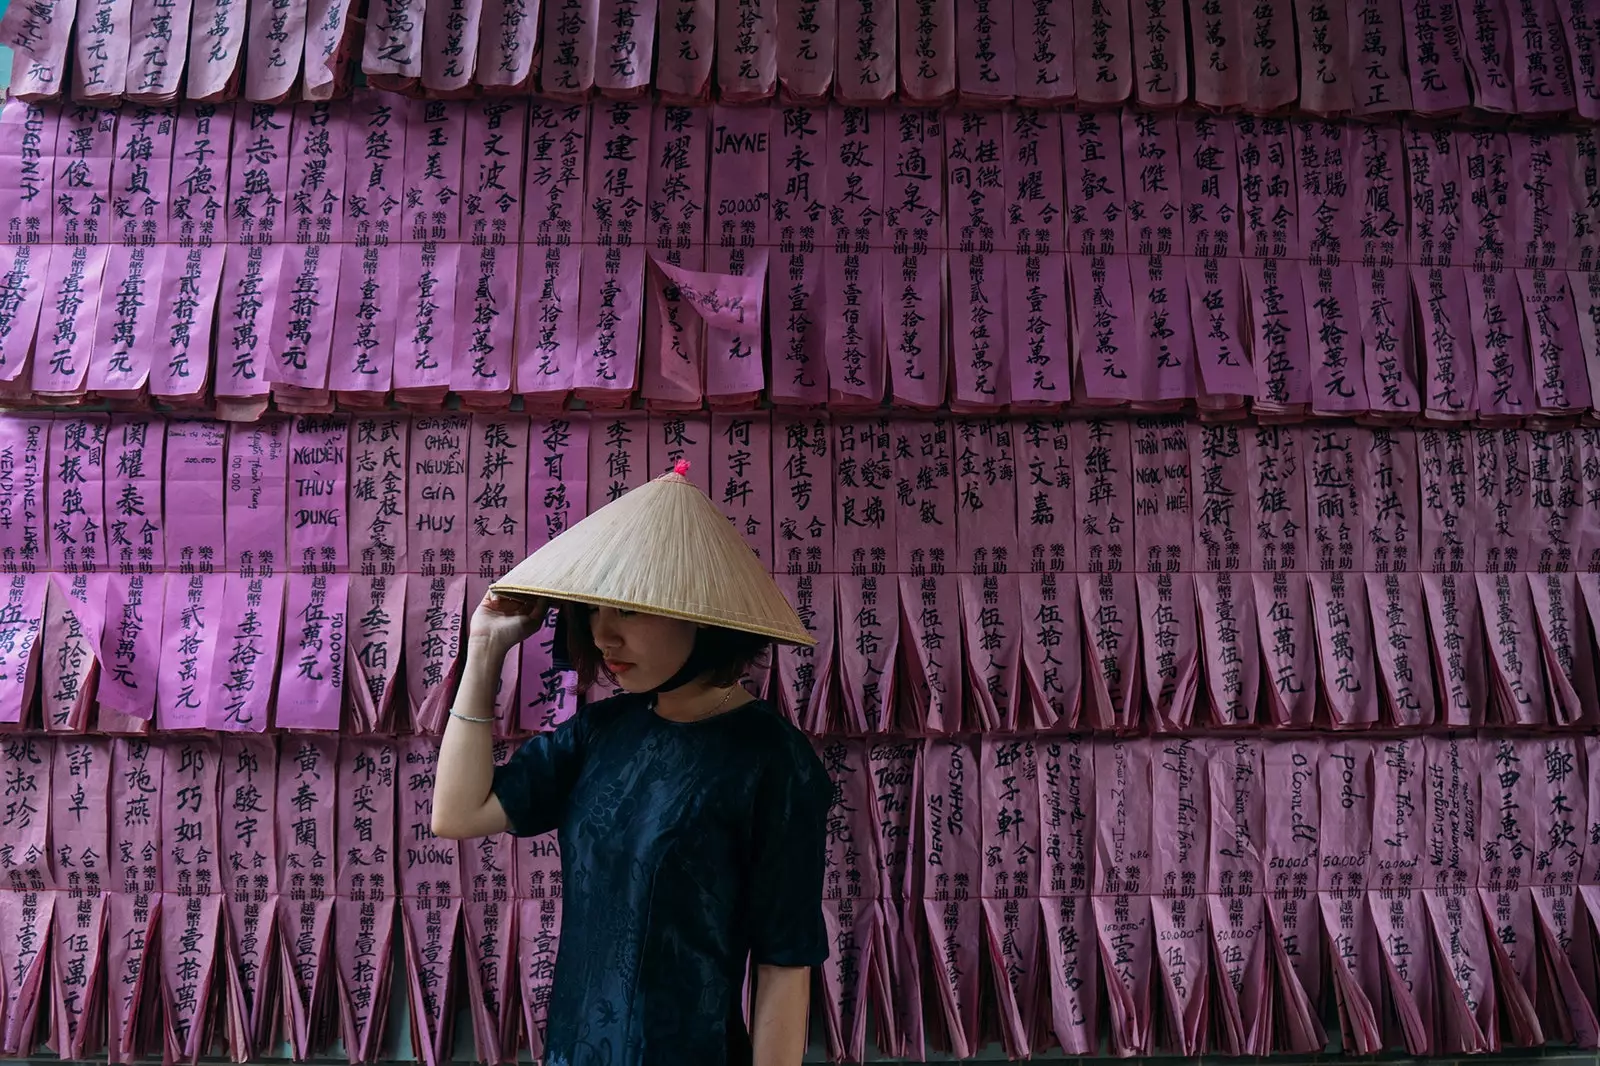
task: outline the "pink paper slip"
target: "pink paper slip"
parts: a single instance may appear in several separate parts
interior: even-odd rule
[[[1254,722],[1261,684],[1260,646],[1251,584],[1245,575],[1244,524],[1248,512],[1249,474],[1245,460],[1246,431],[1232,425],[1192,425],[1188,426],[1195,570],[1193,577],[1199,620],[1198,636],[1204,681],[1213,724],[1221,726],[1248,724]]]
[[[992,106],[1009,102],[1015,94],[1016,57],[1015,52],[1013,5],[1002,0],[979,0],[973,4],[956,3],[957,77],[961,102],[975,106]]]
[[[1125,223],[1124,169],[1120,122],[1108,114],[1092,112],[1066,112],[1061,115],[1065,189],[1067,198],[1067,249],[1086,258],[1108,256],[1128,250]]]
[[[44,485],[48,424],[13,417],[0,422],[0,464],[10,471],[10,480],[0,485],[0,506],[8,520],[0,524],[0,583],[5,591],[5,616],[0,622],[0,722],[15,726],[24,724],[40,675],[46,598],[51,579],[47,572],[45,514]]]
[[[951,247],[953,364],[954,370],[953,410],[985,410],[1003,406],[1011,399],[1009,360],[1003,357],[1008,341],[1005,316],[995,310],[1007,306],[1005,259],[995,248],[1006,246],[1005,205],[1009,183],[1005,180],[1002,141],[1006,117],[974,111],[951,115],[945,138],[949,206],[947,240]]]
[[[1245,24],[1247,16],[1245,7],[1213,3],[1209,4],[1196,0],[1188,5],[1192,30],[1189,44],[1191,51],[1190,61],[1194,74],[1194,103],[1214,111],[1235,110],[1243,107],[1246,101],[1245,78],[1247,74],[1244,53],[1247,43]]]
[[[432,1066],[448,1059],[454,1001],[452,965],[462,906],[459,843],[435,838],[429,824],[437,754],[436,739],[416,736],[398,743],[396,775],[401,813],[397,827],[403,845],[398,851],[401,921],[408,985],[408,1002],[418,1025],[417,1042],[421,1060]]]
[[[1094,876],[1091,900],[1107,996],[1111,1045],[1121,1056],[1139,1055],[1151,1050],[1152,1002],[1156,933],[1152,918],[1152,895],[1158,890],[1152,881],[1152,744],[1145,740],[1102,740],[1093,743],[1096,824]]]
[[[1539,414],[1558,417],[1587,411],[1592,405],[1589,376],[1566,271],[1535,269],[1515,271],[1527,329],[1532,381]]]
[[[46,737],[12,737],[0,749],[0,771],[9,785],[4,825],[8,840],[0,864],[0,874],[5,878],[5,890],[0,893],[0,911],[9,923],[0,939],[0,962],[4,963],[8,977],[0,1005],[0,1046],[12,1055],[33,1053],[40,1001],[48,1001],[55,1009],[58,986],[50,974],[51,918],[61,893],[52,892],[51,848],[45,840],[53,811],[52,766],[57,745]],[[80,880],[73,904],[82,891]]]
[[[553,98],[570,102],[581,102],[594,86],[597,61],[599,22],[598,0],[556,0],[543,8],[542,60],[540,77],[543,90]]]
[[[1572,63],[1564,39],[1563,22],[1556,0],[1520,0],[1515,8],[1507,7],[1515,22],[1515,28],[1510,35],[1513,70],[1513,92],[1517,114],[1530,115],[1571,112],[1576,104]]]
[[[1465,109],[1471,102],[1465,53],[1471,45],[1464,35],[1457,0],[1434,0],[1434,2],[1402,5],[1406,58],[1413,109],[1424,115],[1451,114]]]
[[[277,683],[276,724],[282,729],[338,731],[344,691],[349,624],[350,558],[346,482],[351,423],[344,417],[301,416],[293,421],[289,437],[287,505],[288,521],[287,605],[284,628],[284,651]]]
[[[371,79],[376,79],[374,87],[394,91],[401,91],[413,87],[422,74],[424,41],[423,29],[426,5],[425,0],[381,0],[380,5],[369,12],[366,21],[361,59],[361,71]]]
[[[50,425],[48,478],[46,483],[52,572],[46,597],[46,615],[42,633],[43,677],[41,712],[45,729],[81,732],[88,727],[87,713],[96,691],[109,559],[105,540],[104,463],[108,424],[105,415],[89,415],[57,419]]]
[[[1072,728],[1077,722],[1082,694],[1081,617],[1076,574],[1077,546],[1070,431],[1065,420],[1035,417],[1018,423],[1018,485],[1019,593],[1023,629],[1022,654],[1024,701],[1019,710],[1019,720],[1037,729]]]
[[[1257,412],[1275,417],[1292,417],[1312,401],[1314,384],[1310,367],[1303,365],[1293,354],[1303,338],[1308,340],[1312,328],[1320,329],[1322,323],[1308,323],[1302,298],[1315,298],[1302,290],[1302,276],[1295,262],[1276,259],[1245,259],[1243,266],[1248,299],[1256,382],[1255,395]]]
[[[75,0],[46,0],[9,9],[0,17],[0,42],[12,50],[14,57],[11,94],[27,101],[43,100],[57,96],[65,86],[67,48],[76,8]]]
[[[839,33],[837,0],[821,0],[787,9],[776,9],[777,77],[783,97],[805,105],[822,105],[829,97],[833,82]]]
[[[1007,205],[1008,253],[1005,257],[1005,318],[1019,327],[1014,341],[1004,348],[1013,407],[1020,408],[1064,400],[1070,395],[1069,328],[1067,305],[1056,296],[1065,291],[1065,199],[1061,174],[1052,163],[1062,157],[1061,126],[1052,113],[1018,109],[1005,115],[1003,180],[1012,193]]]
[[[946,126],[937,112],[900,110],[888,134],[894,155],[894,173],[886,180],[884,230],[892,251],[884,263],[886,339],[892,399],[897,406],[932,409],[942,404],[948,393],[944,293],[947,247],[946,226],[955,224],[946,208],[946,190],[939,178],[946,145]]]
[[[213,102],[224,101],[237,92],[246,31],[247,7],[245,0],[198,0],[193,3],[189,29],[188,66],[184,94],[190,100]]]
[[[1473,104],[1480,111],[1502,114],[1515,113],[1512,41],[1514,30],[1505,6],[1492,0],[1458,0],[1457,6],[1465,35],[1467,68],[1472,88]]]
[[[1509,266],[1530,269],[1561,269],[1569,262],[1574,201],[1583,197],[1582,181],[1573,183],[1567,157],[1570,137],[1553,133],[1515,131],[1508,135],[1511,159],[1510,183],[1518,192],[1508,206],[1511,212],[1507,257]]]
[[[332,736],[285,736],[280,740],[275,803],[279,841],[280,945],[284,981],[286,1037],[298,1056],[311,1052],[316,1008],[325,998],[334,903],[334,849],[335,797],[338,785],[339,739]]]
[[[1177,4],[1151,3],[1146,0],[1131,0],[1131,39],[1134,74],[1134,99],[1139,106],[1150,108],[1174,108],[1188,101],[1190,91],[1189,50],[1183,31],[1185,20]]]
[[[839,34],[836,43],[836,74],[835,97],[840,103],[870,105],[887,103],[895,94],[897,65],[897,24],[895,7],[876,0],[840,0],[838,7]],[[1009,74],[1010,7],[995,1],[973,14],[967,28],[973,34],[970,55],[965,50],[957,62],[974,64],[974,77],[987,87]]]
[[[755,284],[765,283],[771,243],[770,223],[773,131],[771,110],[717,106],[711,113],[711,162],[709,168],[709,216],[706,221],[705,269],[712,274],[748,279]],[[754,336],[749,328],[707,327],[705,334],[705,397],[710,406],[741,408],[754,404],[766,385],[760,354],[759,321]]]
[[[552,833],[520,841],[516,856],[517,920],[517,959],[516,972],[524,1033],[532,1050],[541,1056],[544,1048],[544,1028],[548,1013],[560,936],[563,879],[556,835]]]
[[[393,350],[397,334],[402,206],[405,194],[403,171],[406,143],[406,107],[393,96],[370,90],[353,96],[344,141],[346,152],[343,231],[346,242],[339,249],[339,279],[327,384],[349,406],[368,406],[384,402],[393,380]]]
[[[1333,116],[1347,112],[1353,107],[1347,21],[1342,7],[1322,3],[1318,0],[1293,0],[1300,69],[1299,102],[1304,110],[1316,115]]]
[[[1260,427],[1247,437],[1247,468],[1251,492],[1250,504],[1255,527],[1250,565],[1263,662],[1263,686],[1267,692],[1269,721],[1276,726],[1310,726],[1317,704],[1317,661],[1308,584],[1300,571],[1307,567],[1306,475],[1298,430],[1282,427]]]
[[[1370,1054],[1384,1046],[1378,1010],[1383,1000],[1384,957],[1367,894],[1374,879],[1373,845],[1374,797],[1373,743],[1364,741],[1327,741],[1318,769],[1320,781],[1320,849],[1322,864],[1319,877],[1318,897],[1326,931],[1331,975],[1345,1045]]]
[[[1418,311],[1423,356],[1421,369],[1424,407],[1429,416],[1441,420],[1466,420],[1478,410],[1478,371],[1473,352],[1473,324],[1467,281],[1459,266],[1471,258],[1461,216],[1460,165],[1457,139],[1448,131],[1407,130],[1406,135],[1407,171],[1411,193],[1410,246],[1417,263],[1410,268]]]
[[[1359,238],[1359,260],[1354,270],[1368,406],[1374,415],[1388,420],[1408,417],[1419,410],[1416,345],[1413,324],[1414,304],[1409,274],[1403,265],[1409,260],[1408,234],[1402,220],[1408,210],[1403,132],[1365,125],[1357,132],[1355,199],[1347,205]]]
[[[517,841],[507,833],[475,839],[461,849],[464,929],[467,937],[467,974],[475,1045],[480,1059],[487,1062],[505,1061],[511,1053],[510,1035],[514,1033],[515,943],[518,903],[513,897]],[[495,761],[502,764],[513,749],[509,743],[495,744]]]
[[[1593,663],[1587,652],[1592,646],[1591,614],[1580,600],[1579,577],[1569,573],[1527,574],[1532,596],[1538,642],[1547,682],[1552,725],[1577,725],[1593,718],[1596,701],[1596,682]]]
[[[972,728],[973,723],[964,720],[964,709],[981,715],[981,708],[964,697],[960,647],[955,636],[961,625],[959,582],[947,572],[958,556],[954,464],[956,444],[951,423],[941,418],[926,422],[894,421],[889,433],[895,501],[893,517],[887,528],[892,532],[895,559],[892,573],[899,574],[900,618],[903,644],[901,660],[912,729],[937,734]],[[844,550],[847,523],[841,517],[839,549]],[[841,437],[839,453],[841,465],[846,454]],[[841,496],[841,515],[847,501]]]
[[[165,1012],[165,1051],[175,1060],[194,1061],[205,1044],[210,1021],[206,1016],[222,938],[223,888],[219,858],[221,842],[218,812],[215,803],[220,777],[222,748],[216,739],[195,737],[167,742],[162,793],[166,807],[162,819],[172,835],[166,839],[161,861],[161,913],[160,978]]]
[[[592,113],[585,204],[583,215],[583,283],[577,330],[580,356],[573,383],[580,397],[608,406],[622,406],[637,384],[647,231],[646,204],[647,160],[651,160],[652,109],[647,105],[621,102],[597,105]]]
[[[898,536],[898,523],[903,517],[922,526],[922,513],[895,505],[896,482],[914,472],[919,456],[907,454],[904,475],[894,462],[896,430],[908,435],[921,424],[894,426],[881,419],[836,419],[832,424],[833,491],[831,501],[816,497],[804,511],[828,501],[835,507],[830,537],[817,544],[823,573],[836,572],[840,639],[837,649],[844,716],[851,731],[886,731],[892,727],[897,694],[897,655],[903,629],[900,584],[892,575],[899,571],[898,548],[917,548],[924,573],[931,568],[930,555],[936,546],[941,553],[940,570],[946,569],[954,552],[953,494],[930,482],[926,497],[934,503],[930,518],[950,523],[929,529],[927,542],[919,545]],[[959,671],[959,659],[943,635],[955,622],[952,587],[932,648],[944,668],[930,673],[942,682]],[[826,688],[813,688],[812,709],[819,714],[812,731],[826,729]],[[924,682],[916,689],[927,701],[928,672],[913,670]],[[940,696],[957,701],[960,688],[953,682]],[[791,509],[781,501],[775,507],[781,522]],[[948,454],[948,423],[940,423],[946,438],[944,447]],[[829,538],[832,542],[832,564],[827,563]],[[816,674],[812,686],[818,686],[825,678]],[[823,455],[811,460],[822,466]],[[939,502],[948,505],[941,515]]]
[[[161,952],[162,887],[162,823],[178,814],[168,808],[173,797],[163,791],[164,748],[146,739],[119,739],[112,742],[109,767],[111,799],[110,809],[119,813],[109,819],[107,849],[109,863],[107,913],[107,979],[105,1007],[109,1023],[108,1057],[119,1062],[131,1062],[146,1035],[160,1023],[144,1013],[159,996],[161,977],[155,962]]]
[[[113,416],[107,439],[105,498],[106,502],[106,540],[113,572],[109,580],[100,657],[103,667],[97,697],[102,707],[147,721],[154,715],[167,581],[163,511],[163,449],[166,423],[139,416]]]
[[[824,361],[825,325],[822,288],[825,208],[829,129],[827,111],[793,107],[780,110],[781,126],[773,131],[774,143],[770,157],[771,219],[778,250],[772,261],[771,295],[772,361],[770,396],[775,405],[819,405],[827,400],[828,368]]]
[[[1264,781],[1267,794],[1277,801],[1267,803],[1264,851],[1270,951],[1272,957],[1276,1000],[1283,1004],[1281,1046],[1298,1051],[1311,1051],[1326,1046],[1326,1037],[1313,1004],[1320,1002],[1323,984],[1323,938],[1318,920],[1320,908],[1316,895],[1321,874],[1320,844],[1322,823],[1318,762],[1322,754],[1316,741],[1292,740],[1265,745],[1264,754]]]
[[[705,320],[702,312],[707,302],[715,306],[722,302],[709,278],[697,278],[705,265],[708,111],[660,104],[651,115],[651,163],[645,207],[645,238],[648,257],[642,340],[641,393],[649,407],[667,409],[701,408],[705,370]]]
[[[1211,952],[1208,908],[1202,895],[1209,850],[1209,820],[1206,816],[1208,741],[1172,737],[1152,743],[1150,760],[1151,788],[1150,839],[1152,855],[1152,917],[1158,945],[1157,960],[1165,1003],[1164,1025],[1169,1043],[1192,1055],[1207,1043]]]
[[[1419,578],[1409,572],[1417,567],[1419,477],[1415,438],[1409,431],[1373,430],[1368,447],[1357,456],[1359,480],[1369,526],[1365,556],[1367,593],[1371,608],[1378,665],[1390,717],[1397,725],[1427,725],[1437,718],[1432,679],[1426,667],[1424,596]]]
[[[1482,832],[1479,889],[1485,916],[1495,933],[1490,942],[1495,975],[1505,1002],[1513,1044],[1542,1043],[1543,1035],[1533,1005],[1542,977],[1535,937],[1536,924],[1529,884],[1539,843],[1533,838],[1537,764],[1534,759],[1543,754],[1537,741],[1500,738],[1483,741],[1480,751],[1481,810],[1494,813]]]
[[[528,513],[528,422],[517,416],[478,415],[473,417],[469,450],[469,487],[467,553],[469,570],[465,603],[473,610],[492,584],[527,555],[526,517]],[[515,717],[508,712],[517,705],[519,657],[506,656],[495,699],[495,712],[502,734],[515,727]]]
[[[472,82],[476,66],[483,6],[461,0],[432,0],[424,5],[423,23],[425,30],[422,39],[421,83],[425,91],[438,97],[469,96],[475,92]]]
[[[1373,662],[1371,621],[1367,607],[1365,582],[1344,577],[1362,565],[1359,537],[1374,521],[1375,504],[1363,491],[1357,468],[1357,454],[1370,448],[1370,437],[1363,430],[1319,427],[1304,431],[1308,537],[1314,549],[1309,558],[1311,596],[1324,694],[1336,727],[1348,728],[1373,725],[1377,722],[1378,704]]]
[[[395,839],[397,806],[396,784],[401,771],[399,754],[392,740],[344,738],[340,739],[335,834],[340,848],[336,864],[335,941],[342,1038],[354,1061],[376,1062],[389,1008],[396,900],[401,885],[396,879]]]
[[[980,880],[985,937],[1004,1042],[1009,1054],[1030,1055],[1038,1028],[1045,962],[1040,940],[1041,911],[1037,905],[1041,874],[1040,851],[1041,830],[1036,815],[1038,766],[1034,741],[1006,738],[984,738],[978,746],[985,866]]]
[[[278,840],[270,814],[277,795],[277,754],[275,741],[267,736],[231,735],[221,739],[221,769],[219,789],[222,877],[222,889],[226,903],[223,976],[226,1009],[231,1018],[229,1039],[248,1051],[266,1046],[274,1040],[273,1031],[278,1020],[272,1006],[280,973],[277,955],[279,903]]]
[[[348,94],[352,79],[351,62],[356,46],[356,32],[361,23],[352,17],[352,5],[349,0],[318,0],[308,5],[306,13],[302,91],[307,101],[324,101]]]
[[[514,388],[530,407],[562,403],[576,380],[578,353],[578,320],[585,166],[589,111],[578,105],[556,107],[536,104],[530,106],[526,165],[524,175],[521,266],[516,307]]]
[[[394,384],[397,399],[426,407],[440,403],[452,377],[455,354],[456,282],[460,272],[466,111],[441,101],[411,101],[406,123],[408,151],[404,155],[405,198],[402,218],[404,243],[400,247],[401,274],[394,358]]]
[[[859,107],[831,107],[827,115],[829,151],[823,174],[827,223],[822,233],[827,243],[823,256],[822,305],[827,318],[824,330],[829,404],[838,407],[876,407],[883,401],[888,384],[884,321],[883,220],[886,174],[887,117],[885,113]]]
[[[1236,1054],[1251,1054],[1271,1048],[1273,1022],[1269,959],[1273,955],[1268,915],[1266,867],[1267,806],[1280,797],[1267,798],[1263,744],[1248,739],[1213,745],[1201,785],[1209,799],[1208,831],[1209,851],[1204,885],[1211,949],[1218,970],[1212,987],[1217,998],[1217,1046]]]
[[[54,107],[9,98],[0,109],[0,129],[4,129],[4,149],[0,149],[4,178],[0,180],[0,219],[5,225],[5,240],[0,246],[0,267],[20,296],[0,308],[0,380],[28,382],[20,376],[28,366],[39,321],[53,233],[53,152],[59,115]]]
[[[118,122],[111,188],[113,238],[98,300],[103,312],[97,316],[86,388],[98,394],[130,398],[140,395],[148,383],[157,341],[165,325],[158,316],[158,294],[165,281],[171,235],[169,190],[178,124],[177,108],[134,107]]]
[[[521,166],[528,123],[525,107],[519,102],[488,97],[468,107],[462,208],[463,226],[469,246],[457,284],[456,352],[466,358],[456,358],[452,371],[452,387],[468,406],[504,406],[509,404],[514,378],[514,328],[518,297],[517,259],[523,208],[518,196],[525,191]]]
[[[537,49],[542,10],[541,0],[490,0],[483,5],[478,28],[477,63],[474,78],[489,93],[511,93],[531,85]]]
[[[1131,459],[1127,423],[1097,420],[1073,423],[1071,430],[1073,466],[1075,470],[1074,501],[1079,523],[1077,553],[1081,571],[1078,580],[1088,664],[1088,705],[1095,729],[1130,729],[1136,726],[1140,707],[1138,620],[1136,589],[1128,557],[1131,550],[1133,507],[1127,471]]]
[[[824,871],[822,911],[832,949],[820,972],[825,998],[824,1019],[829,1047],[838,1057],[860,1057],[864,1051],[867,1015],[867,999],[873,967],[882,965],[876,950],[881,940],[878,869],[872,833],[872,805],[875,789],[870,770],[867,741],[834,739],[815,742],[822,764],[832,783],[833,801],[827,813],[828,840]]]
[[[164,601],[160,662],[167,664],[157,675],[156,726],[164,731],[201,729],[216,718],[215,706],[220,700],[213,681],[222,622],[222,604],[228,561],[220,547],[225,543],[224,499],[226,426],[215,422],[173,422],[167,425],[164,488],[166,513],[182,516],[167,536],[166,555],[170,569]]]
[[[1426,1055],[1434,1051],[1435,1003],[1439,978],[1434,969],[1436,954],[1428,949],[1431,931],[1421,890],[1426,831],[1424,808],[1426,770],[1424,740],[1395,738],[1381,742],[1374,755],[1373,872],[1368,898],[1381,947],[1385,978],[1399,1032],[1409,1052]]]
[[[1128,180],[1127,223],[1130,251],[1128,265],[1133,292],[1135,349],[1134,356],[1136,398],[1148,405],[1161,405],[1195,396],[1195,345],[1186,273],[1183,266],[1182,195],[1177,176],[1180,157],[1177,120],[1172,116],[1139,115],[1124,113],[1122,135],[1125,170],[1133,176]]]
[[[280,5],[269,0],[248,0],[249,14],[244,44],[246,61],[243,97],[250,102],[286,103],[302,67],[309,5]]]
[[[902,100],[909,105],[932,107],[949,101],[956,93],[959,61],[957,43],[957,16],[955,0],[927,0],[921,3],[897,8],[899,72]]]
[[[917,740],[891,740],[871,742],[866,749],[867,768],[871,776],[870,809],[875,859],[878,865],[877,886],[884,933],[877,953],[881,963],[873,977],[877,1002],[884,1017],[876,1044],[910,1054],[925,1054],[922,992],[917,947],[917,886],[924,871],[913,842],[920,824],[923,792],[921,778],[923,747]]]
[[[73,99],[90,105],[111,102],[127,92],[132,28],[132,0],[78,0],[71,94]]]
[[[979,1037],[979,952],[982,905],[974,890],[980,890],[983,865],[981,831],[968,817],[980,813],[981,772],[976,743],[968,740],[935,737],[926,743],[921,814],[925,844],[923,855],[923,910],[932,964],[928,976],[935,984],[933,997],[943,1021],[936,1028],[956,1057],[969,1057],[976,1048]]]
[[[55,251],[46,277],[33,360],[32,387],[46,399],[71,400],[82,395],[93,352],[94,324],[109,242],[114,238],[114,223],[110,206],[116,119],[115,112],[80,105],[64,109],[58,129],[54,157],[56,198]]]
[[[1349,64],[1353,114],[1360,116],[1371,116],[1412,109],[1412,101],[1405,63],[1405,27],[1401,11],[1378,0],[1357,0],[1345,7],[1348,24]]]
[[[1017,100],[1022,106],[1051,107],[1073,100],[1077,94],[1077,55],[1074,43],[1075,21],[1073,5],[1067,0],[1037,0],[1024,7],[1021,18],[1013,15],[1013,55],[1017,65],[1014,78]]]
[[[1236,148],[1233,123],[1203,114],[1178,118],[1179,169],[1187,291],[1197,362],[1196,386],[1201,395],[1215,399],[1253,395],[1255,380],[1245,339],[1248,323],[1244,306],[1245,290],[1237,257],[1241,239]]]
[[[791,721],[801,725],[825,720],[827,694],[832,681],[836,649],[836,574],[834,536],[834,468],[830,425],[824,418],[776,414],[773,421],[770,465],[774,472],[773,521],[773,570],[781,589],[787,594],[818,643],[814,648],[781,646],[775,655],[774,680],[777,708]]]
[[[410,429],[409,460],[406,482],[408,523],[406,552],[412,574],[407,585],[405,639],[406,682],[411,720],[420,731],[440,732],[464,648],[464,630],[467,619],[466,589],[469,570],[467,516],[469,485],[466,462],[471,420],[462,414],[413,418]]]
[[[1199,634],[1197,628],[1195,585],[1191,568],[1194,553],[1191,493],[1191,452],[1184,424],[1179,416],[1135,418],[1131,435],[1134,530],[1133,569],[1137,576],[1143,674],[1151,707],[1161,728],[1182,729],[1189,725],[1199,684]]]
[[[351,126],[348,107],[341,103],[306,103],[296,106],[288,174],[285,243],[277,284],[281,290],[275,303],[263,376],[274,385],[280,407],[323,399],[327,387],[341,266],[340,250],[344,240],[346,182],[344,149]]]
[[[706,104],[710,101],[713,54],[718,42],[717,5],[709,0],[671,0],[660,5],[657,15],[657,32],[659,36],[659,55],[653,83],[666,102],[685,105]]]
[[[731,5],[717,5],[715,14],[717,82],[721,98],[728,103],[742,103],[771,98],[776,89],[778,40],[777,35],[778,13],[772,0],[744,0]]]
[[[1597,27],[1595,10],[1584,0],[1556,0],[1556,9],[1559,14],[1572,69],[1576,110],[1583,117],[1591,120],[1600,114],[1600,72],[1597,68],[1598,53],[1594,34]]]
[[[1069,1055],[1086,1053],[1099,1045],[1095,1034],[1097,1007],[1096,942],[1088,896],[1094,843],[1092,829],[1095,795],[1093,785],[1094,749],[1083,737],[1050,737],[1036,743],[1041,851],[1041,868],[1038,884],[1044,923],[1045,963],[1049,968],[1052,1028],[1060,1045]]]
[[[48,773],[40,773],[41,782],[49,778],[48,815],[53,841],[50,855],[60,912],[51,939],[56,990],[53,995],[55,1044],[73,1055],[104,1041],[104,1030],[95,1031],[97,1021],[104,1027],[103,1002],[97,1003],[95,993],[107,967],[105,940],[107,900],[111,888],[108,829],[113,740],[87,738],[65,738],[54,746]],[[43,745],[25,750],[42,755]]]
[[[1016,476],[1015,423],[992,421],[963,421],[956,424],[957,529],[959,554],[957,563],[968,692],[985,730],[1018,728],[1021,693],[1020,662],[1022,626],[1017,575],[1012,571],[1020,563],[1016,525]]]
[[[528,522],[525,528],[525,550],[533,551],[586,515],[589,495],[590,422],[584,416],[535,419],[529,429],[526,501],[542,517]],[[555,619],[553,614],[536,639],[523,643],[520,666],[519,725],[532,733],[552,730],[576,710],[575,677],[556,669],[553,662]]]
[[[1078,86],[1078,100],[1083,104],[1100,106],[1124,103],[1134,92],[1137,80],[1143,76],[1136,63],[1129,4],[1123,0],[1090,0],[1080,3],[1073,1],[1073,32],[1074,62]]]
[[[655,30],[657,18],[657,6],[653,0],[636,3],[631,0],[601,0],[595,12],[595,36],[594,86],[607,96],[626,98],[647,94],[651,86],[651,76],[654,65]]]
[[[226,531],[227,559],[212,677],[217,688],[208,708],[207,727],[232,732],[260,732],[268,728],[281,645],[286,577],[287,467],[291,424],[285,419],[235,425],[229,432],[227,464]]]
[[[352,427],[349,491],[350,550],[352,558],[347,641],[353,728],[362,733],[388,729],[401,655],[408,578],[407,535],[408,422],[401,416],[358,417]]]
[[[226,254],[227,226],[231,211],[226,176],[234,120],[232,107],[198,103],[186,105],[179,112],[170,191],[170,233],[177,245],[168,249],[164,278],[157,292],[159,330],[151,366],[150,391],[153,397],[176,403],[198,405],[204,397],[211,376],[211,341]]]

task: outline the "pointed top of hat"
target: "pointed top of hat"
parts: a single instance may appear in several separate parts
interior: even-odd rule
[[[688,463],[680,459],[674,469],[611,502],[546,543],[492,586],[496,593],[538,597],[632,610],[762,635],[779,642],[810,646],[815,642],[758,557],[741,538],[731,522],[700,489],[687,480]]]

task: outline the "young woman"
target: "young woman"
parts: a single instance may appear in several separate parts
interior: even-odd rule
[[[547,546],[568,542],[543,563],[537,553],[495,586],[476,610],[470,622],[467,661],[440,751],[432,815],[434,834],[459,840],[506,831],[522,836],[557,831],[563,871],[562,930],[547,1025],[545,1066],[794,1066],[804,1054],[811,971],[828,956],[821,901],[830,784],[817,757],[801,733],[738,683],[776,637],[805,643],[804,628],[724,517],[681,476],[668,475],[598,511]],[[491,758],[494,699],[505,656],[540,629],[550,600],[561,600],[568,657],[585,687],[604,676],[623,692],[584,708],[553,732],[534,737],[498,769]],[[747,962],[753,971],[754,996],[748,1031],[742,1014]],[[767,583],[752,607],[749,590],[757,575]],[[619,583],[639,606],[617,606]],[[715,589],[723,581],[734,592],[719,606]],[[650,506],[665,491],[672,506]]]

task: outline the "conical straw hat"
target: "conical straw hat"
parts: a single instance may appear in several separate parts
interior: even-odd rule
[[[816,643],[759,559],[710,499],[682,475],[688,464],[680,462],[679,469],[632,490],[559,534],[491,586],[496,593],[538,597],[632,610],[762,635],[784,643],[810,646]]]

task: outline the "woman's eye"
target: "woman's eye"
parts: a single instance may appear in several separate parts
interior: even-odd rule
[[[621,617],[633,617],[637,612],[629,610],[623,610],[619,609],[617,614]]]

